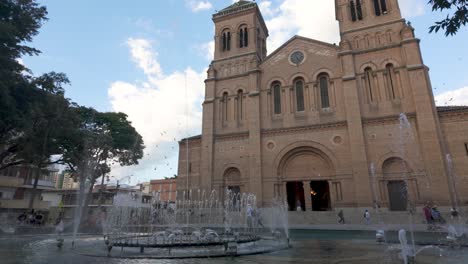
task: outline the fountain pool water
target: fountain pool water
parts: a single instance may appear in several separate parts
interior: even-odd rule
[[[161,195],[157,194],[151,202],[144,204],[140,203],[137,194],[118,194],[114,199],[114,206],[107,211],[104,228],[104,238],[100,243],[105,244],[105,250],[96,250],[90,246],[98,240],[76,241],[75,245],[79,248],[81,242],[87,250],[78,249],[77,252],[89,255],[128,258],[190,258],[232,256],[261,253],[284,249],[289,247],[287,219],[287,214],[283,203],[276,201],[270,207],[259,209],[256,205],[256,195],[244,193],[235,193],[228,190],[219,198],[216,191],[208,192],[201,190],[191,190],[187,192],[178,193],[178,199],[174,202],[163,200]]]

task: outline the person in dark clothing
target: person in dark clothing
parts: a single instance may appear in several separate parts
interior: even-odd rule
[[[341,224],[345,224],[345,222],[343,210],[340,210],[338,214],[339,219],[339,223]]]
[[[22,224],[26,221],[27,217],[26,211],[25,213],[24,211],[23,213],[19,215],[17,219],[20,224]]]

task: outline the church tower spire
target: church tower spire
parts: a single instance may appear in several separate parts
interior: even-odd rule
[[[261,61],[266,57],[267,52],[266,47],[266,40],[268,36],[268,31],[264,20],[256,3],[251,1],[240,0],[214,14],[212,19],[215,25],[215,50],[214,59],[217,60],[245,54],[256,53]]]

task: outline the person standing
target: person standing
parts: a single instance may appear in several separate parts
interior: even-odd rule
[[[367,226],[368,225],[370,224],[370,212],[366,209],[364,214],[364,218]]]
[[[338,214],[339,220],[339,224],[345,224],[344,214],[343,210],[340,210]]]
[[[432,223],[432,219],[431,210],[428,204],[427,204],[423,207],[424,217],[425,215],[426,222],[428,225]]]

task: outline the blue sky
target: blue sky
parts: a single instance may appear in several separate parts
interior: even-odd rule
[[[115,169],[112,173],[118,177],[133,175],[132,183],[170,176],[177,173],[177,140],[186,136],[199,133],[201,124],[201,100],[203,96],[203,79],[212,54],[213,27],[211,14],[231,4],[233,0],[169,0],[165,1],[145,0],[134,1],[122,0],[40,0],[41,4],[47,6],[50,20],[45,23],[32,45],[43,52],[40,56],[23,58],[24,63],[37,75],[52,70],[67,73],[73,84],[67,88],[66,96],[80,104],[94,107],[102,111],[122,111],[127,113],[135,126],[145,139],[147,154],[140,166],[123,169]],[[424,0],[401,0],[402,13],[415,27],[417,37],[421,39],[421,46],[425,64],[430,67],[431,79],[439,105],[443,105],[456,96],[450,103],[468,103],[468,28],[463,29],[457,36],[447,38],[442,34],[428,34],[428,27],[436,20],[443,18],[445,13],[439,14],[432,13]],[[257,0],[270,30],[269,52],[291,37],[296,34],[329,42],[339,42],[332,1],[300,0]]]

